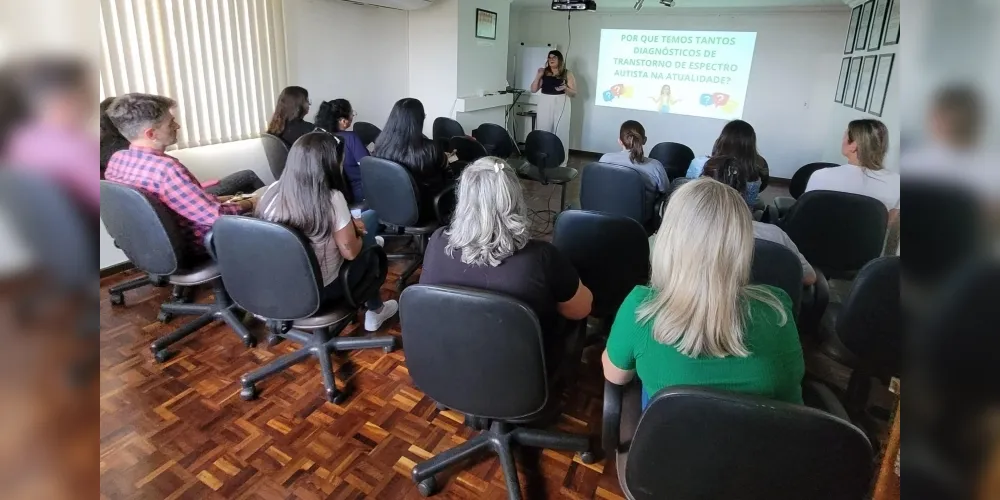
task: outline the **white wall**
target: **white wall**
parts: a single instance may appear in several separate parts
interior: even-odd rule
[[[358,114],[357,120],[370,122],[382,128],[394,102],[407,95],[407,12],[330,0],[283,0],[289,85],[299,85],[309,90],[313,105],[309,117],[314,116],[321,102],[339,98],[349,99]]]
[[[772,176],[788,178],[803,164],[827,158],[831,140],[839,148],[839,137],[831,138],[828,131],[836,120],[841,130],[848,122],[835,114],[833,101],[850,11],[844,6],[827,9],[776,10],[772,9],[680,9],[650,10],[642,13],[614,12],[577,14],[572,17],[572,45],[568,45],[567,14],[527,9],[517,10],[510,41],[511,50],[519,44],[556,43],[568,57],[567,66],[576,76],[579,94],[573,101],[570,148],[596,152],[618,150],[617,137],[620,124],[627,119],[639,120],[645,126],[650,144],[665,141],[685,143],[698,154],[708,154],[725,121],[720,120],[598,107],[593,102],[601,28],[685,30],[756,31],[757,38],[743,118],[756,128],[760,153],[768,160]]]
[[[510,24],[510,0],[463,0],[459,3],[458,18],[458,81],[457,92],[459,97],[477,96],[479,92],[494,92],[506,88]],[[504,125],[505,108],[491,108],[472,112],[457,113],[456,119],[462,124],[467,133],[486,122]],[[496,40],[480,39],[475,37],[476,9],[482,9],[497,13],[497,33]]]
[[[451,117],[458,94],[458,54],[459,0],[441,0],[426,8],[408,12],[408,70],[401,67],[400,72],[407,72],[405,77],[408,82],[408,96],[419,99],[424,105],[427,118],[424,131],[427,136],[431,136],[433,119],[440,116]]]

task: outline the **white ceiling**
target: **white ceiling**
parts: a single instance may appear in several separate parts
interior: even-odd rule
[[[773,8],[796,7],[800,8],[845,6],[845,0],[676,0],[674,8],[749,8],[760,7]],[[605,9],[632,9],[637,0],[596,0],[598,12]],[[513,5],[523,7],[547,7],[551,6],[551,0],[512,0]],[[642,10],[653,9],[668,9],[660,4],[658,0],[645,0]]]

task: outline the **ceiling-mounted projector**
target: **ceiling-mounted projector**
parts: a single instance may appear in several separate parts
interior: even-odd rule
[[[584,10],[595,11],[597,7],[595,0],[552,0],[551,6],[551,10],[562,11]]]

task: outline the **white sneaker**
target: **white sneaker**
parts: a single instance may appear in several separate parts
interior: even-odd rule
[[[381,313],[376,313],[372,311],[367,311],[365,314],[365,330],[372,332],[377,331],[383,324],[386,320],[394,316],[398,310],[398,302],[394,300],[389,300],[384,302]]]
[[[381,236],[375,236],[375,241],[378,246],[383,247],[385,246],[385,242],[383,237]]]

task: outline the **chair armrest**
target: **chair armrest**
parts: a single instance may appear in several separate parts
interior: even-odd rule
[[[807,378],[803,380],[802,388],[803,398],[806,405],[812,408],[822,410],[846,421],[851,422],[848,412],[840,401],[829,387],[820,381]]]
[[[778,215],[783,218],[788,212],[792,206],[794,206],[797,200],[791,197],[775,197],[773,203],[775,207],[778,211]]]
[[[620,430],[622,406],[624,387],[605,380],[602,422],[602,449],[606,457],[614,457],[617,452],[620,440]]]
[[[806,333],[814,338],[818,338],[820,325],[823,316],[829,304],[829,284],[823,272],[819,268],[814,268],[816,276],[816,280],[814,284],[804,289],[803,294],[803,300],[800,307],[800,311],[799,315],[800,333]]]
[[[457,205],[457,184],[452,183],[446,187],[434,197],[434,211],[436,219],[441,226],[445,226],[449,224]]]
[[[381,285],[385,280],[388,270],[388,257],[382,248],[378,246],[372,246],[362,250],[355,259],[343,263],[339,272],[339,280],[344,289],[344,299],[352,308],[360,308],[373,294],[377,294]],[[355,273],[371,272],[368,268],[373,258],[378,260],[377,276],[370,282],[361,282],[357,284],[358,289],[352,289],[351,285]]]

